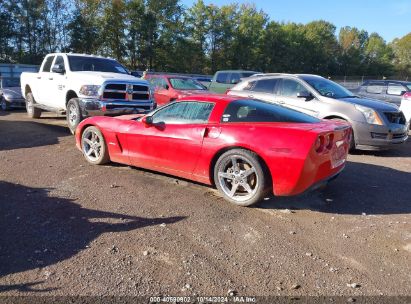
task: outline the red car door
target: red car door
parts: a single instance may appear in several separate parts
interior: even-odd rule
[[[152,115],[153,123],[148,125],[138,122],[128,130],[128,138],[129,156],[131,164],[141,167],[150,168],[168,173],[185,177],[189,177],[194,169],[200,155],[205,131],[208,121],[208,117],[212,110],[213,104],[202,102],[179,102],[161,109]],[[192,119],[196,117],[199,119]]]

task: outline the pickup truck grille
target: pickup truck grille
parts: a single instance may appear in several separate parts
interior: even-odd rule
[[[404,114],[401,112],[384,112],[384,116],[385,115],[387,119],[390,123],[401,124],[405,125],[406,121]]]
[[[103,100],[128,101],[145,101],[149,100],[149,87],[144,85],[123,84],[115,83],[110,83],[105,85],[102,97]]]

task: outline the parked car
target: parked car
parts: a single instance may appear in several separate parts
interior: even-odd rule
[[[95,117],[89,118],[80,123],[76,132],[76,144],[90,164],[103,164],[111,161],[154,170],[215,186],[228,201],[241,206],[249,206],[259,201],[272,192],[278,196],[296,195],[305,191],[325,184],[339,174],[344,168],[350,141],[351,129],[348,123],[337,121],[323,121],[285,107],[262,101],[224,95],[198,95],[184,98],[160,108],[146,115],[131,115],[112,118],[108,117]]]
[[[351,148],[370,150],[381,149],[386,149],[405,142],[408,136],[404,114],[395,105],[385,102],[357,97],[353,93],[336,83],[322,77],[314,75],[270,74],[247,78],[231,89],[228,94],[263,100],[284,105],[291,108],[322,119],[339,120],[347,121],[352,125],[353,133]]]
[[[210,91],[218,93],[224,93],[231,88],[236,84],[240,82],[241,78],[245,78],[253,75],[259,72],[254,71],[232,70],[227,70],[223,71],[219,71],[215,73],[208,88]]]
[[[404,94],[402,98],[400,109],[404,114],[405,117],[411,129],[411,92],[408,92]]]
[[[369,98],[376,99],[388,102],[393,103],[399,106],[401,103],[402,96],[407,92],[411,92],[411,82],[406,81],[384,80],[367,80],[358,88],[351,91],[359,96]]]
[[[156,108],[148,81],[131,76],[123,66],[113,59],[90,55],[66,53],[54,53],[45,57],[38,73],[21,73],[21,91],[26,100],[26,106],[29,117],[36,118],[40,117],[42,111],[53,111],[66,114],[68,126],[73,133],[79,123],[84,117],[99,115],[116,115],[130,113],[144,113]]]
[[[203,93],[208,90],[206,87],[194,79],[190,77],[174,75],[152,74],[147,74],[146,78],[150,83],[154,91],[154,97],[157,104],[161,106],[188,95],[199,94]]]
[[[25,108],[25,100],[21,94],[20,84],[20,80],[15,78],[0,78],[0,108],[4,111],[8,110],[11,108]]]

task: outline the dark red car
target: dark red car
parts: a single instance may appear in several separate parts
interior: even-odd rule
[[[238,205],[247,206],[256,203],[271,193],[280,196],[296,195],[316,186],[322,185],[337,175],[343,170],[348,152],[351,132],[350,126],[343,122],[321,120],[279,105],[256,100],[224,95],[204,95],[187,97],[158,109],[146,115],[131,115],[115,117],[92,117],[81,122],[76,131],[76,145],[83,153],[87,161],[93,164],[101,164],[111,161],[154,170],[211,185],[215,185],[227,200]]]
[[[189,95],[198,94],[203,94],[207,89],[206,87],[196,80],[190,77],[182,76],[170,75],[148,74],[145,79],[149,81],[154,91],[154,97],[158,107]]]

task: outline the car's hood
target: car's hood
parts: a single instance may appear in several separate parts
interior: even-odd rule
[[[130,81],[134,83],[144,84],[148,85],[147,81],[136,77],[131,75],[118,73],[101,72],[83,71],[80,72],[74,72],[73,78],[74,77],[81,81],[86,85],[100,85],[106,81],[114,80],[123,81]]]
[[[396,105],[386,102],[378,100],[361,98],[340,98],[339,101],[343,101],[349,103],[359,105],[381,111],[398,111],[398,107]]]
[[[8,88],[3,88],[2,91],[5,96],[9,96],[15,98],[22,98],[21,92],[21,88],[19,87],[6,87]]]

